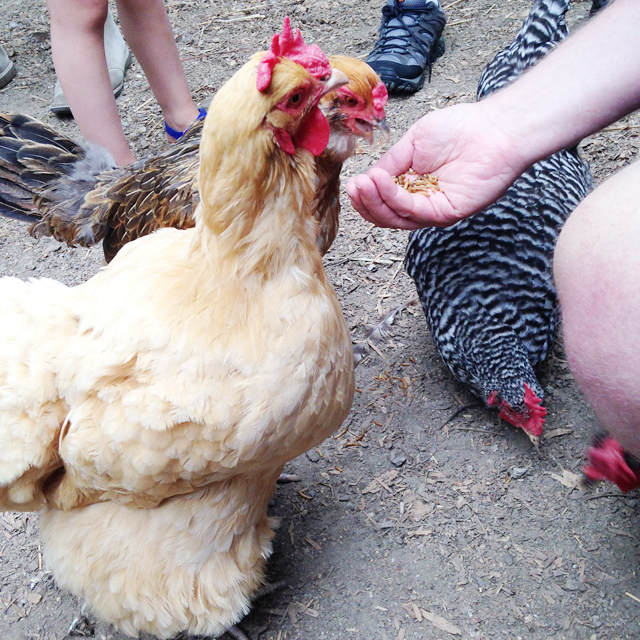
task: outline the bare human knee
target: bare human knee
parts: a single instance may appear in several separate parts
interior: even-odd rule
[[[65,33],[76,33],[80,32],[97,34],[101,39],[108,10],[108,0],[47,0],[47,6],[50,16],[52,32]]]
[[[627,450],[640,455],[640,395],[638,391],[640,376],[640,246],[640,162],[621,171],[601,185],[572,214],[560,235],[554,259],[554,274],[561,306],[566,351],[571,368],[583,392],[603,424]]]

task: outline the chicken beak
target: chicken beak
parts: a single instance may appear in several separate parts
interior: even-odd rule
[[[349,83],[348,77],[343,72],[339,70],[334,68],[329,79],[324,86],[323,91],[321,95],[323,96],[330,92],[335,90]]]
[[[385,142],[389,143],[390,137],[390,128],[385,117],[381,121],[374,122],[374,126],[379,130],[383,137]]]

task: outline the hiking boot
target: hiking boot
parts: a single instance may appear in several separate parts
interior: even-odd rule
[[[1,44],[0,46],[0,89],[4,88],[16,76],[16,70],[15,66],[8,56]]]
[[[608,5],[609,0],[593,0],[591,8],[589,13],[589,17],[593,17],[597,13],[604,7]]]
[[[116,98],[123,90],[125,73],[131,63],[131,54],[109,10],[104,28],[104,37],[105,55],[112,89]],[[49,111],[59,116],[63,115],[67,116],[72,114],[60,84],[56,82],[53,99]]]
[[[444,53],[444,44],[441,35],[446,22],[446,18],[438,0],[389,0],[382,10],[382,20],[378,40],[366,61],[378,74],[390,93],[412,93],[418,91],[423,85],[427,70],[430,82],[432,62]]]

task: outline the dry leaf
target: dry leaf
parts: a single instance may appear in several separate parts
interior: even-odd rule
[[[382,488],[379,482],[375,478],[362,490],[362,494],[374,494],[380,492]]]
[[[457,627],[445,619],[437,615],[427,611],[423,609],[421,609],[422,616],[429,621],[435,626],[439,629],[449,633],[453,635],[461,635],[461,630]]]
[[[572,489],[577,487],[581,484],[582,480],[582,476],[578,474],[575,474],[567,470],[563,470],[562,477],[554,473],[550,473],[550,475],[553,479],[558,481],[564,486]]]
[[[424,519],[428,515],[432,512],[432,505],[425,503],[421,501],[416,501],[412,506],[411,512],[411,516],[414,522],[418,522]]]

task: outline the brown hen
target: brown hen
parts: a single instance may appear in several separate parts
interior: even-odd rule
[[[203,121],[197,121],[177,144],[169,145],[158,154],[118,168],[105,150],[94,145],[81,146],[41,122],[24,115],[0,116],[0,215],[32,223],[31,234],[36,237],[51,236],[71,246],[92,246],[102,240],[106,262],[110,262],[124,244],[164,227],[183,229],[194,227],[194,213],[199,200],[197,178]],[[354,153],[357,141],[362,138],[372,141],[374,127],[378,127],[388,140],[389,131],[385,118],[386,89],[375,72],[364,62],[344,56],[332,56],[331,65],[347,75],[350,84],[324,97],[319,105],[330,123],[331,135],[328,147],[316,160],[317,185],[314,206],[320,224],[318,242],[322,255],[327,252],[338,231],[340,172],[344,161]]]

